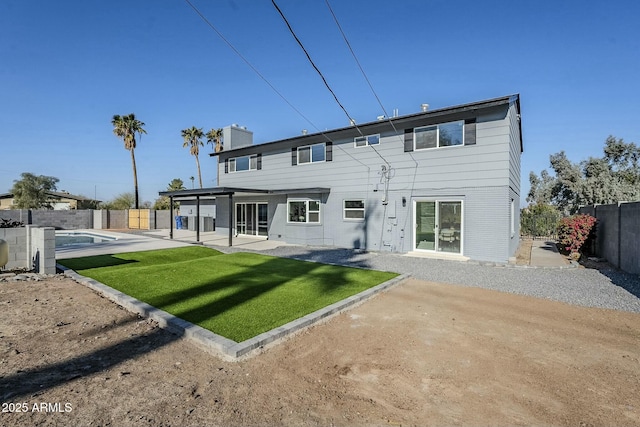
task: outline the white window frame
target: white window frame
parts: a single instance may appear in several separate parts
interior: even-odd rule
[[[354,138],[354,147],[358,148],[363,147],[375,145],[379,145],[380,143],[380,134],[374,134],[370,135],[364,136]],[[377,137],[377,142],[373,143],[372,143],[370,139]]]
[[[287,223],[292,224],[321,224],[321,201],[317,199],[287,199]],[[305,221],[291,221],[291,202],[305,203]],[[317,214],[318,220],[316,221],[309,221],[310,214]],[[318,209],[316,210],[310,210],[310,203],[314,203],[313,202],[317,203]]]
[[[365,213],[365,199],[343,199],[343,220],[348,221],[364,221]],[[362,202],[362,208],[347,208],[347,202]],[[362,211],[362,217],[360,218],[347,217],[347,211],[351,212]]]
[[[256,154],[252,155],[242,156],[230,158],[228,162],[228,172],[231,173],[245,172],[255,170],[257,170],[257,157],[259,157]],[[246,169],[240,170],[236,170],[236,160],[242,158],[249,158],[249,168],[245,170]],[[252,160],[255,159],[254,163],[252,168]]]
[[[425,126],[414,128],[414,134],[413,147],[414,151],[418,151],[427,150],[448,148],[459,147],[465,147],[465,132],[464,130],[466,125],[464,120],[458,120],[456,121],[448,122]],[[447,125],[456,124],[461,122],[462,126],[462,136],[461,143],[456,145],[442,146],[440,144],[440,127]],[[430,128],[436,127],[436,147],[417,148],[417,143],[416,132]]]
[[[326,162],[326,143],[317,143],[319,144],[314,144],[297,147],[297,165],[316,163]],[[322,160],[313,160],[313,147],[319,146],[323,146],[324,155]],[[309,161],[302,162],[300,156],[300,150],[309,148]]]

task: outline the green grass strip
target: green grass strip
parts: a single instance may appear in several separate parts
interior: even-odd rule
[[[243,341],[282,325],[395,277],[395,273],[329,265],[249,253],[224,254],[205,247],[185,247],[181,248],[60,260],[61,264],[133,297],[237,342]]]

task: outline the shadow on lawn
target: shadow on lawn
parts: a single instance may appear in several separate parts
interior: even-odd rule
[[[176,291],[164,295],[147,302],[159,308],[166,310],[175,304],[185,301],[199,298],[204,294],[226,290],[230,291],[225,296],[184,310],[171,310],[174,315],[190,322],[198,324],[211,319],[263,295],[303,275],[307,275],[320,283],[323,292],[330,292],[339,288],[350,281],[347,275],[351,270],[344,268],[337,268],[316,262],[303,262],[296,260],[268,256],[260,263],[247,265],[244,269],[190,288]],[[226,335],[222,330],[214,331],[236,341],[243,341],[251,336],[240,338]],[[287,301],[284,303],[300,304],[302,301]],[[286,319],[282,324],[294,319]]]
[[[108,267],[139,262],[135,260],[127,260],[117,257],[117,255],[96,255],[92,256],[58,260],[58,263],[73,270],[83,270],[81,269]]]

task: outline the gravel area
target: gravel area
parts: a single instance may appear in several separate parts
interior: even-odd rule
[[[640,313],[640,276],[625,273],[604,263],[598,268],[541,268],[454,261],[412,257],[404,255],[375,252],[366,252],[337,248],[291,246],[283,246],[272,250],[260,251],[260,253],[311,261],[344,265],[410,274],[415,278],[429,281],[482,288],[548,299],[581,306],[605,308]],[[215,247],[224,252],[246,251],[246,249]]]

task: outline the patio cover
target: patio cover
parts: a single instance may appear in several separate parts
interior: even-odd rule
[[[187,190],[165,191],[159,192],[159,196],[166,196],[170,198],[171,221],[170,222],[170,238],[173,239],[173,205],[174,199],[178,200],[185,199],[196,199],[196,217],[200,218],[200,198],[214,198],[220,196],[227,196],[229,199],[229,216],[230,222],[233,216],[233,195],[237,193],[241,193],[245,195],[258,194],[271,194],[275,195],[288,194],[300,194],[307,193],[316,194],[329,193],[331,188],[315,187],[308,188],[276,189],[272,190],[231,187],[212,187],[210,188],[204,188]],[[200,241],[200,220],[196,220],[196,242]],[[228,246],[232,247],[233,226],[229,225],[229,242]]]

